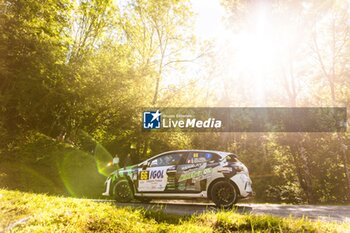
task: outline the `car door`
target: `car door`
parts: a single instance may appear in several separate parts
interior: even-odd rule
[[[175,152],[173,153],[168,153],[157,157],[149,161],[147,165],[139,170],[138,179],[138,183],[137,188],[138,192],[175,192],[175,181],[177,165],[184,162],[181,161],[186,158],[186,152]]]
[[[204,152],[200,151],[200,152],[193,151],[188,153],[186,159],[184,163],[177,166],[177,170],[176,187],[178,192],[192,192],[197,193],[205,190],[206,188],[208,178],[210,178],[212,174],[213,169],[213,165],[216,166],[220,157],[216,154],[211,152]]]

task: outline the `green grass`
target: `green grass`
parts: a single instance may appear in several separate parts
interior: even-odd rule
[[[282,218],[265,215],[264,216],[246,215],[237,214],[231,211],[223,211],[216,213],[210,212],[203,214],[185,218],[177,216],[167,215],[160,212],[152,212],[141,209],[122,208],[118,208],[112,203],[98,203],[86,199],[68,198],[29,193],[0,189],[0,232],[4,231],[13,232],[350,232],[350,226],[345,224],[328,223],[311,221],[304,219]]]

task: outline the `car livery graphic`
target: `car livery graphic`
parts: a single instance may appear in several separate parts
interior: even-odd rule
[[[119,202],[128,202],[134,199],[146,202],[155,199],[184,199],[193,198],[198,199],[200,198],[212,200],[217,206],[226,208],[230,207],[240,199],[250,196],[252,193],[251,181],[248,170],[244,164],[238,160],[236,155],[228,152],[204,150],[179,150],[162,153],[136,165],[116,170],[107,179],[105,183],[106,189],[103,195],[112,196]]]

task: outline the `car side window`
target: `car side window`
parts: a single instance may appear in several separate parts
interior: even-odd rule
[[[190,152],[188,155],[186,163],[189,164],[196,163],[200,163],[212,161],[217,161],[219,160],[219,156],[216,154],[208,152]]]
[[[166,166],[177,165],[179,164],[182,159],[184,155],[184,153],[170,153],[172,154],[167,154],[156,158],[151,161],[150,163],[150,167]]]

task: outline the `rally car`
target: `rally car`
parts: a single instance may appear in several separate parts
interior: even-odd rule
[[[119,202],[127,202],[136,199],[146,202],[152,199],[184,199],[188,198],[193,199],[198,199],[202,198],[211,200],[216,206],[225,208],[230,207],[240,199],[250,196],[252,193],[251,181],[248,170],[244,164],[238,160],[235,154],[227,152],[204,150],[177,150],[159,154],[136,165],[116,170],[107,179],[105,183],[106,188],[103,195],[108,196],[112,196]]]

